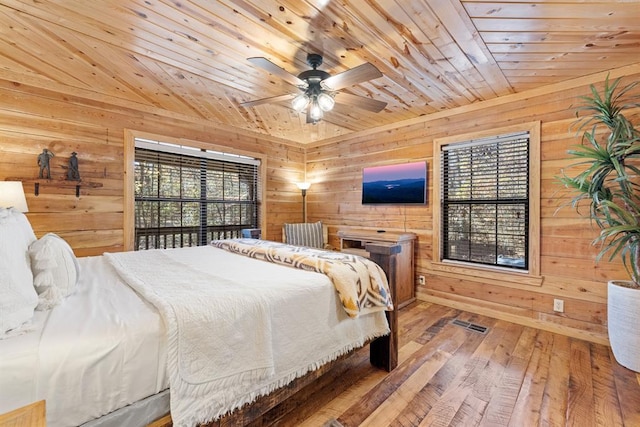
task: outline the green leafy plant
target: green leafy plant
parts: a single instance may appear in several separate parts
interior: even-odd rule
[[[562,184],[571,191],[573,197],[570,203],[577,210],[581,203],[589,203],[589,217],[600,229],[600,233],[593,243],[602,247],[595,261],[599,262],[606,253],[610,260],[620,256],[636,288],[640,285],[640,132],[626,116],[625,112],[640,107],[640,96],[632,92],[639,82],[635,82],[621,87],[619,78],[611,82],[607,77],[601,94],[594,85],[591,85],[591,95],[579,98],[585,103],[576,109],[578,132],[582,132],[582,144],[568,151],[568,154],[578,161],[571,166],[583,170],[574,176],[570,176],[563,172],[559,179]],[[640,117],[640,111],[635,111],[636,117]]]

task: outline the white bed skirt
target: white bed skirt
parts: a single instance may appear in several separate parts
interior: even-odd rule
[[[81,427],[144,427],[170,413],[170,402],[169,389],[158,394],[154,395],[115,411],[100,418],[83,424]]]

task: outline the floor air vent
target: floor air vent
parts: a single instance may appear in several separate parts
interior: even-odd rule
[[[456,319],[452,321],[453,324],[464,328],[472,331],[484,334],[486,333],[488,329],[487,327],[472,323]]]

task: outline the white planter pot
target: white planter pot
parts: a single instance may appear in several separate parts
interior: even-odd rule
[[[611,347],[616,360],[621,365],[636,372],[640,372],[640,290],[618,285],[617,283],[625,283],[621,281],[609,281],[608,286],[608,331]]]

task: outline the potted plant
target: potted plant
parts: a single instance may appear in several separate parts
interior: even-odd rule
[[[640,323],[640,132],[625,115],[628,110],[640,107],[640,96],[632,93],[638,81],[621,87],[619,78],[611,82],[606,78],[602,94],[591,84],[591,95],[580,97],[584,103],[576,110],[578,131],[582,133],[582,144],[567,153],[578,161],[574,165],[582,170],[572,177],[563,172],[559,179],[574,194],[570,204],[577,209],[583,201],[589,205],[589,218],[601,231],[592,243],[601,247],[596,259],[597,263],[608,253],[610,261],[617,257],[621,258],[631,280],[611,280],[608,284],[608,324],[609,338],[615,358],[621,365],[640,373],[640,333],[637,328]],[[636,115],[636,122],[640,120],[639,111]]]

